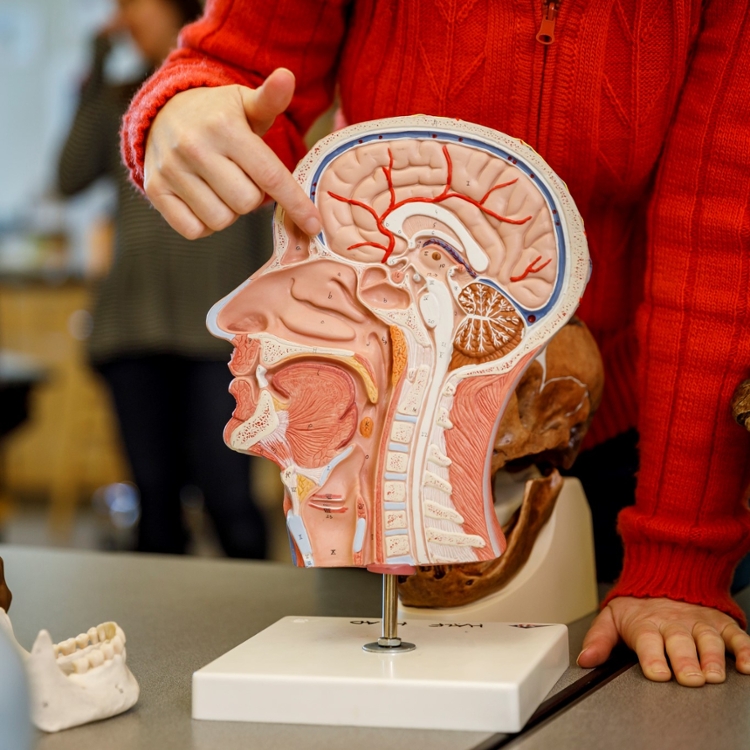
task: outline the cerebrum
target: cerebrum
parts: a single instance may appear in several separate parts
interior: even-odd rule
[[[536,183],[537,175],[528,174],[506,159],[463,144],[414,139],[396,141],[380,140],[349,149],[329,164],[317,187],[317,201],[323,217],[330,250],[344,257],[365,262],[392,262],[417,248],[419,241],[431,237],[453,250],[472,273],[486,275],[510,290],[519,304],[530,309],[539,308],[550,298],[558,269],[553,217]]]

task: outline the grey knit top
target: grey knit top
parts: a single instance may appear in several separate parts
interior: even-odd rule
[[[164,353],[204,359],[228,360],[231,347],[225,342],[214,338],[206,331],[205,320],[209,307],[243,281],[268,258],[271,246],[271,215],[268,207],[241,219],[222,232],[197,241],[189,241],[171,229],[164,219],[132,185],[120,160],[119,137],[120,120],[141,82],[114,87],[105,81],[104,64],[110,46],[105,38],[96,40],[92,71],[82,91],[79,107],[61,155],[58,173],[59,189],[66,195],[74,195],[104,175],[116,180],[118,199],[115,220],[115,246],[113,263],[108,275],[98,284],[93,311],[93,329],[89,342],[89,355],[95,365],[119,358]]]

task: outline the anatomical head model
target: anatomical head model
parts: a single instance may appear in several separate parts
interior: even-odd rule
[[[323,229],[317,237],[304,236],[278,208],[274,215],[274,256],[256,275],[212,308],[208,321],[211,332],[234,343],[232,392],[238,405],[224,435],[232,449],[271,458],[279,465],[285,490],[284,510],[296,563],[305,566],[366,566],[381,572],[408,572],[415,566],[478,562],[499,557],[507,546],[493,507],[491,476],[494,435],[520,376],[574,312],[588,280],[589,262],[582,222],[562,182],[530,147],[501,133],[460,121],[418,116],[377,121],[349,127],[319,142],[294,173],[321,212]]]

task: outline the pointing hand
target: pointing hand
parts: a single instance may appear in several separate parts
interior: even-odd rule
[[[175,95],[159,112],[152,125],[146,146],[144,189],[150,200],[174,229],[187,238],[196,239],[228,227],[240,216],[257,208],[267,194],[277,201],[300,228],[312,236],[320,231],[320,217],[318,211],[289,171],[261,138],[278,116],[289,106],[296,82],[290,71],[279,67],[256,89],[235,85],[210,88],[196,88]]]

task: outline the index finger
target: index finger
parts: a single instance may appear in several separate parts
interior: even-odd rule
[[[594,620],[584,638],[581,652],[576,661],[581,668],[590,668],[600,665],[608,658],[619,640],[619,636],[610,607],[605,607]]]
[[[248,136],[255,140],[254,147],[250,149],[241,148],[233,149],[227,154],[255,183],[259,188],[277,201],[285,210],[294,223],[309,235],[317,235],[321,230],[321,217],[316,207],[297,181],[279,158],[261,138],[251,132]]]

